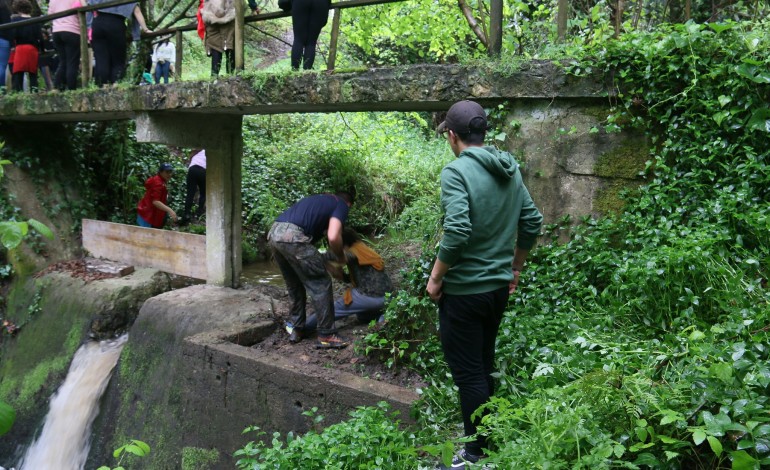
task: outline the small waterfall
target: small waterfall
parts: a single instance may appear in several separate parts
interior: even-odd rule
[[[113,369],[116,365],[122,349],[129,336],[126,334],[115,340],[87,343],[80,347],[74,357],[65,381],[51,399],[49,412],[45,419],[43,429],[40,435],[27,451],[19,466],[20,470],[41,470],[46,469],[69,470],[83,470],[90,447],[90,428],[99,411],[98,407],[100,399],[107,386]]]

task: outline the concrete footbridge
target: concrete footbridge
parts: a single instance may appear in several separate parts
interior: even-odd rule
[[[535,61],[517,64],[492,63],[488,66],[418,65],[335,73],[243,74],[229,78],[197,82],[176,82],[171,84],[77,90],[62,93],[12,94],[0,98],[0,123],[10,132],[16,126],[35,127],[36,135],[46,135],[46,127],[66,122],[135,120],[137,140],[189,148],[200,147],[207,150],[207,228],[205,236],[201,236],[94,221],[84,223],[83,244],[92,254],[132,264],[154,267],[178,274],[206,279],[209,284],[238,287],[241,268],[241,202],[242,116],[256,114],[382,111],[445,111],[456,100],[473,99],[486,106],[507,102],[511,105],[528,100],[582,100],[605,103],[615,92],[600,75],[575,76],[568,74],[563,64],[546,61]],[[203,250],[206,254],[205,270],[195,256]]]

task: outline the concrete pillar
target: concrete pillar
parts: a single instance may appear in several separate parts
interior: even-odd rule
[[[187,114],[161,115],[142,113],[136,118],[136,134],[138,142],[153,142],[176,146],[205,148],[207,156],[206,195],[206,262],[208,283],[228,287],[239,287],[242,266],[241,233],[242,225],[241,212],[242,115]]]

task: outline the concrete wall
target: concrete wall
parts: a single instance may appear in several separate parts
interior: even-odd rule
[[[254,291],[237,290],[209,285],[199,285],[164,293],[145,302],[131,331],[93,433],[94,444],[86,468],[94,468],[112,461],[111,452],[132,438],[151,444],[152,452],[146,458],[132,460],[131,469],[174,470],[181,468],[182,449],[192,447],[219,451],[219,461],[212,468],[230,469],[234,467],[232,453],[254,437],[240,434],[246,426],[255,425],[268,432],[308,431],[309,421],[302,413],[316,406],[326,425],[346,419],[354,407],[388,401],[407,420],[410,405],[417,397],[415,392],[325,368],[321,370],[295,363],[275,354],[264,354],[249,346],[272,332],[275,327],[272,299]]]
[[[621,208],[623,203],[618,196],[621,190],[634,187],[643,181],[639,175],[649,157],[649,145],[643,135],[634,131],[606,132],[606,120],[610,112],[609,103],[580,100],[536,100],[518,101],[510,106],[507,121],[510,125],[507,144],[522,165],[522,170],[526,185],[545,218],[545,223],[554,223],[565,215],[570,215],[574,221],[585,215],[597,216]]]

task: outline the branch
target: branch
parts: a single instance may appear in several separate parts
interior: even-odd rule
[[[187,5],[162,29],[166,29],[175,25],[175,24],[183,19],[187,18],[187,14],[191,7],[195,6],[197,7],[198,0],[187,0]],[[156,25],[156,29],[165,19],[183,0],[174,0],[174,2],[157,20]]]
[[[474,33],[477,37],[488,50],[489,46],[489,42],[487,36],[484,32],[483,27],[477,20],[473,15],[472,9],[466,2],[466,0],[458,0],[458,5],[463,13],[470,27]]]

